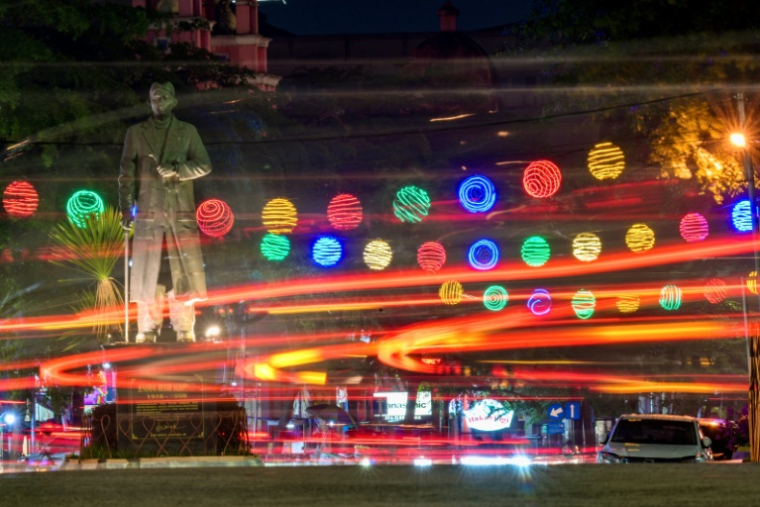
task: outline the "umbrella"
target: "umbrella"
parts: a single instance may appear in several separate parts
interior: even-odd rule
[[[331,422],[336,424],[349,425],[357,425],[350,415],[342,408],[333,404],[320,404],[316,405],[312,405],[305,410],[316,418],[327,422]]]

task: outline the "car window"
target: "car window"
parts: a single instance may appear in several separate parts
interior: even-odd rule
[[[652,420],[635,419],[624,419],[619,421],[611,440],[616,443],[640,443],[674,445],[695,445],[697,441],[696,432],[693,423],[686,421]]]

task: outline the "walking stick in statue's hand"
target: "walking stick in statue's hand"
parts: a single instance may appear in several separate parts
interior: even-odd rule
[[[124,259],[124,276],[125,274],[124,283],[125,295],[124,299],[125,309],[125,315],[124,338],[125,343],[129,343],[129,234],[130,230],[124,229],[124,242],[125,246]]]

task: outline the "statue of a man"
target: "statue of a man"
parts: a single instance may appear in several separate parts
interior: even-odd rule
[[[194,126],[176,119],[172,112],[177,103],[173,85],[169,83],[154,83],[150,89],[150,105],[154,114],[151,118],[128,129],[120,162],[119,191],[122,226],[127,230],[135,226],[132,253],[132,270],[130,278],[130,301],[137,303],[138,317],[137,342],[153,342],[160,331],[163,320],[164,300],[168,299],[170,319],[178,341],[194,341],[194,302],[207,299],[206,285],[198,227],[195,216],[196,208],[192,181],[211,172],[209,156]]]

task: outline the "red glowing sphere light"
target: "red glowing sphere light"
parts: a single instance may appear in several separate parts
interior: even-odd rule
[[[327,210],[328,219],[331,225],[337,230],[345,231],[352,230],[358,227],[363,218],[363,209],[359,200],[354,196],[350,194],[339,194],[332,199],[329,204]]]
[[[230,231],[234,222],[234,216],[230,207],[223,201],[216,199],[211,199],[202,203],[198,208],[196,214],[197,222],[201,230],[205,234],[212,237],[222,237]]]
[[[3,204],[4,208],[9,215],[19,218],[23,218],[32,216],[38,207],[39,200],[37,192],[30,183],[23,181],[14,181],[7,186],[3,194]]]
[[[523,184],[527,193],[533,197],[540,198],[546,198],[555,194],[559,189],[561,181],[561,173],[559,168],[555,163],[545,160],[531,162],[525,170],[523,178]]]
[[[725,282],[723,280],[716,278],[712,278],[706,282],[704,289],[705,298],[712,304],[720,304],[728,295],[728,289]]]
[[[425,243],[418,249],[417,256],[418,263],[423,270],[434,273],[441,269],[446,260],[446,252],[444,248],[440,243],[431,241]]]
[[[709,235],[709,226],[707,221],[700,213],[689,213],[683,217],[680,223],[680,233],[684,240],[688,242],[696,242],[704,240]]]

